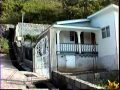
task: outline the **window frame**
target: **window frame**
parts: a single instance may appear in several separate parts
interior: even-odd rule
[[[105,27],[104,26],[101,30],[102,34],[102,39],[109,37],[110,37],[110,26],[109,25]]]
[[[106,31],[105,27],[103,28],[102,29],[102,37],[103,39],[106,38]]]
[[[108,26],[106,26],[106,31],[107,37],[110,37],[110,27]],[[109,31],[109,35],[108,33]],[[107,28],[108,28],[108,29],[107,30]]]

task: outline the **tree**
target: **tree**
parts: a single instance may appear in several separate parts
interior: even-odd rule
[[[89,15],[95,12],[108,5],[112,3],[119,4],[119,0],[3,0],[2,5],[2,13],[0,17],[0,22],[3,23],[18,24],[16,23],[21,22],[22,14],[22,12],[25,12],[24,21],[24,22],[33,23],[41,23],[46,24],[44,23],[51,24],[57,21],[72,19],[85,18]]]
[[[0,18],[0,21],[3,23],[11,23],[15,24],[17,22],[21,21],[20,17],[21,18],[22,1],[20,0],[4,0],[2,3],[2,11],[3,9],[2,14]]]

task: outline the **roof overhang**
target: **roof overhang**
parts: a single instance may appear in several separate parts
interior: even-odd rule
[[[80,22],[78,23],[84,22],[88,22],[90,20],[86,19],[74,19],[72,20],[59,21],[55,23],[59,25],[66,24],[76,23]]]
[[[101,28],[91,27],[84,27],[72,26],[63,25],[59,25],[55,24],[54,26],[53,24],[53,28],[55,28],[59,30],[70,30],[68,31],[73,30],[78,30],[91,31],[96,31],[101,30]]]

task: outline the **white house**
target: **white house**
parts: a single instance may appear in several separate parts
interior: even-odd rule
[[[35,46],[33,52],[34,50],[33,65],[34,71],[40,74],[50,77],[48,76],[52,70],[58,70],[62,72],[71,72],[80,71],[99,70],[119,70],[119,28],[118,13],[119,7],[116,5],[112,4],[108,6],[93,14],[89,16],[85,19],[69,20],[63,21],[59,21],[54,24],[48,29],[41,33],[39,39],[38,43]]]

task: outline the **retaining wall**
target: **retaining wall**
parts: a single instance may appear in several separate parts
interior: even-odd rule
[[[104,89],[104,88],[91,83],[87,81],[85,81],[81,79],[76,78],[76,76],[72,76],[68,75],[55,71],[53,71],[52,74],[52,80],[54,84],[58,87],[63,90],[64,89],[81,90],[79,89],[91,89],[89,90],[98,89]]]

